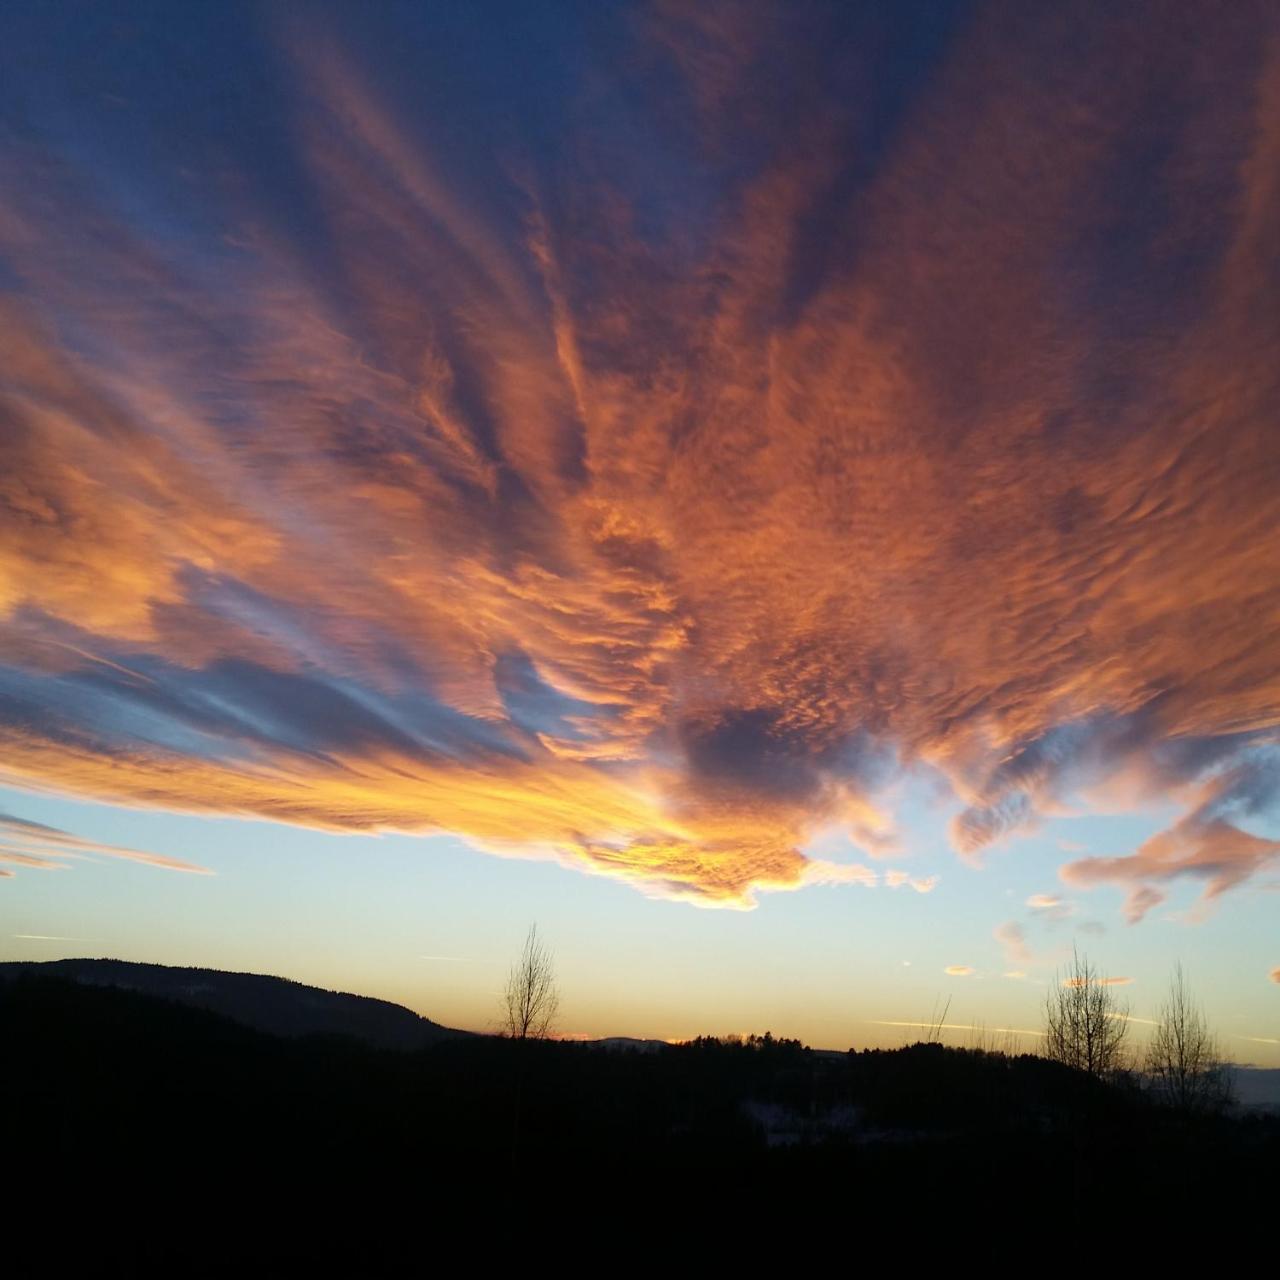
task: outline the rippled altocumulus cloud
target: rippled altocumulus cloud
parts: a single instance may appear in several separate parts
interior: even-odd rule
[[[352,829],[452,830],[496,850],[547,856],[701,902],[748,902],[754,889],[883,876],[801,853],[813,832],[840,824],[873,860],[903,853],[880,797],[905,769],[941,770],[964,805],[951,834],[965,859],[1065,804],[1179,801],[1184,815],[1139,849],[1069,863],[1070,884],[1121,883],[1136,919],[1183,876],[1217,895],[1276,862],[1278,845],[1240,825],[1266,814],[1276,795],[1280,353],[1280,35],[1273,6],[1235,4],[1229,20],[1139,4],[1091,15],[1001,6],[709,7],[529,12],[496,33],[466,15],[225,10],[146,29],[111,7],[10,14],[0,108],[0,777],[114,799]]]

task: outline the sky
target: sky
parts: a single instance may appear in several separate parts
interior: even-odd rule
[[[826,1046],[902,1043],[945,1008],[950,1036],[1035,1038],[1045,993],[1076,945],[1112,977],[1140,1036],[1179,961],[1234,1058],[1280,1067],[1280,61],[1280,16],[1273,5],[757,4],[77,4],[7,6],[0,30],[0,959],[93,955],[266,972],[397,1000],[452,1026],[491,1027],[507,965],[533,921],[557,953],[564,1035],[683,1036],[769,1030]]]

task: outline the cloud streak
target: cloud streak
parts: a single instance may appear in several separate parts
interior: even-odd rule
[[[938,1023],[891,1020],[868,1020],[870,1025],[916,1028],[931,1030],[951,1030],[1028,1036],[1044,1038],[1046,1034],[1043,1030],[1025,1029],[998,1026],[990,1027],[983,1024],[960,1024]]]
[[[80,837],[57,828],[0,812],[0,861],[26,869],[49,870],[69,870],[76,860],[100,857],[126,860],[166,870],[205,875],[214,874],[207,869],[187,861],[167,856],[135,850]],[[37,935],[14,935],[33,938]]]
[[[700,904],[749,906],[758,892],[837,882],[928,890],[935,881],[808,857],[807,842],[836,826],[873,860],[899,851],[888,786],[906,770],[940,771],[962,805],[951,839],[967,861],[1068,806],[1182,803],[1184,816],[1135,852],[1068,863],[1072,886],[1122,885],[1136,921],[1182,876],[1215,898],[1274,865],[1278,844],[1244,828],[1275,806],[1280,687],[1269,623],[1280,609],[1276,456],[1280,70],[1273,9],[1243,3],[1227,25],[1135,9],[1085,22],[992,6],[925,37],[905,14],[712,12],[694,21],[659,7],[597,39],[526,42],[459,24],[458,49],[503,79],[460,88],[424,18],[265,29],[233,15],[174,48],[170,72],[140,74],[27,19],[4,57],[4,106],[26,123],[0,142],[0,782],[192,812],[247,814],[341,831],[453,831],[501,855],[544,857]],[[196,114],[166,111],[175,78],[195,89],[230,64],[252,70]],[[22,47],[53,58],[69,102],[50,112],[42,80],[13,61]],[[74,86],[91,57],[96,86],[129,76],[120,115]],[[589,67],[562,50],[597,48]]]

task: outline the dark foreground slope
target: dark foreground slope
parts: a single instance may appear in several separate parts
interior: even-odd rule
[[[325,1034],[347,1035],[381,1048],[419,1049],[448,1036],[468,1034],[447,1029],[397,1004],[365,996],[329,991],[278,977],[200,968],[187,968],[104,959],[70,959],[45,962],[0,962],[0,982],[23,976],[53,976],[86,985],[132,990],[218,1013],[246,1026],[281,1036]]]
[[[567,1257],[592,1234],[613,1229],[676,1250],[692,1229],[715,1238],[801,1230],[802,1246],[924,1215],[933,1229],[956,1214],[993,1239],[1008,1241],[1012,1225],[1114,1205],[1162,1222],[1222,1213],[1254,1221],[1274,1199],[1280,1128],[1269,1118],[1178,1123],[1124,1090],[1097,1086],[1039,1060],[921,1046],[892,1052],[818,1055],[792,1042],[700,1042],[649,1053],[593,1053],[576,1044],[519,1044],[482,1037],[452,1038],[413,1052],[380,1050],[349,1037],[274,1038],[220,1016],[132,991],[28,977],[0,984],[0,1094],[5,1100],[5,1149],[18,1192],[8,1201],[16,1222],[55,1206],[69,1229],[33,1236],[47,1265],[65,1249],[142,1268],[163,1257],[171,1270],[212,1262],[234,1268],[336,1263],[362,1274],[422,1261],[460,1233],[488,1258],[532,1240]]]

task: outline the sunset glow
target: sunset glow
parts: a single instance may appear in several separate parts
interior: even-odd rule
[[[679,1036],[752,1025],[831,1043],[899,1042],[939,992],[956,994],[950,1026],[1024,1036],[1074,937],[1086,943],[1137,1014],[1175,957],[1212,981],[1233,1055],[1280,1066],[1280,652],[1280,27],[1270,6],[1242,3],[1213,23],[1190,7],[1127,5],[1082,24],[1063,6],[656,5],[514,7],[499,24],[467,6],[197,6],[151,28],[129,7],[13,6],[0,25],[0,811],[0,943],[9,959],[100,953],[176,962],[255,968],[376,993],[470,1027],[492,1018],[495,977],[534,916],[565,958],[565,1033]],[[736,995],[735,965],[751,951],[767,977]]]

